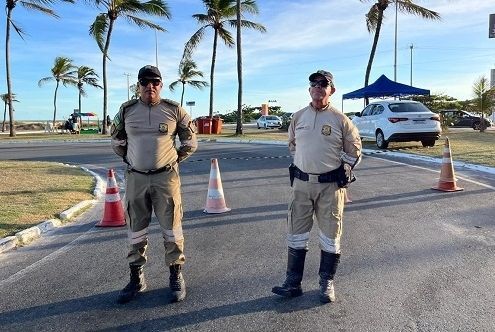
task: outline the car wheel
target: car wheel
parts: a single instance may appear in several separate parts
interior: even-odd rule
[[[377,147],[381,149],[385,149],[388,147],[388,143],[384,138],[383,132],[379,131],[376,133],[376,141]]]
[[[478,130],[482,129],[480,127],[480,122],[475,122],[472,127],[474,130]]]
[[[264,126],[265,130],[269,129],[268,128],[266,123]]]
[[[422,140],[421,142],[423,147],[433,147],[435,144],[435,140]]]
[[[257,129],[260,129],[260,127],[258,123],[257,125]]]

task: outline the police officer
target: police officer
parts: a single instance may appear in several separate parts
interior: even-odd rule
[[[181,271],[185,261],[184,250],[184,239],[182,229],[182,210],[178,164],[192,154],[198,148],[195,132],[190,116],[175,102],[159,97],[163,85],[161,73],[157,67],[147,65],[139,70],[138,79],[140,98],[128,101],[121,106],[112,123],[111,132],[113,150],[127,162],[125,206],[130,248],[127,256],[130,269],[130,281],[120,293],[118,299],[118,303],[127,303],[147,288],[142,268],[147,261],[146,250],[148,242],[148,227],[154,210],[161,228],[165,247],[165,261],[170,271],[169,284],[173,302],[182,301],[186,295],[185,281]],[[176,150],[175,141],[177,135],[181,144]]]
[[[319,283],[320,287],[319,297],[321,302],[326,303],[335,301],[335,295],[333,279],[340,259],[345,187],[349,181],[349,169],[358,163],[361,152],[361,141],[358,131],[349,118],[332,106],[328,100],[335,91],[333,76],[329,71],[319,70],[309,76],[309,91],[312,100],[310,104],[294,114],[289,127],[289,149],[293,157],[293,163],[290,168],[292,190],[289,205],[287,222],[288,226],[288,257],[286,279],[283,284],[272,289],[273,293],[287,297],[294,297],[302,295],[301,283],[303,275],[305,259],[314,218],[317,222],[319,242],[321,252],[319,272],[320,279]]]

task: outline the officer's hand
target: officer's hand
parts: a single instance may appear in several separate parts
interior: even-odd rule
[[[112,140],[112,145],[115,146],[126,146],[127,142],[127,140],[122,140],[112,139],[111,142]]]

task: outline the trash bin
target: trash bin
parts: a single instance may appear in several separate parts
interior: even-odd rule
[[[211,134],[212,132],[212,118],[206,117],[202,119],[202,134]]]
[[[203,118],[197,118],[195,121],[195,125],[197,129],[197,133],[199,134],[203,134]]]
[[[221,134],[222,129],[223,119],[219,117],[216,117],[212,119],[212,129],[211,133],[214,134]]]

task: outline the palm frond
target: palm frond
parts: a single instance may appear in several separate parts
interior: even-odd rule
[[[235,45],[235,41],[231,33],[222,26],[223,27],[217,28],[218,36],[224,41],[225,45],[229,47],[233,47]]]
[[[201,90],[203,88],[208,86],[209,85],[208,83],[204,81],[191,80],[186,82],[185,83],[197,88]]]
[[[132,15],[125,15],[124,17],[131,23],[132,23],[141,28],[149,28],[164,32],[165,31],[166,31],[163,27],[148,20],[143,19]]]
[[[414,15],[419,16],[425,19],[436,20],[440,20],[440,14],[434,11],[428,9],[424,7],[418,5],[410,1],[403,1],[397,0],[398,10],[402,12]]]
[[[266,28],[262,25],[251,21],[245,20],[241,20],[241,27],[253,29],[263,33],[266,32]],[[237,20],[230,20],[228,21],[231,27],[237,27]]]
[[[30,2],[26,1],[22,1],[20,2],[23,7],[29,10],[37,11],[52,17],[59,18],[59,16],[51,9],[42,5],[43,4],[38,4],[31,1]]]
[[[96,18],[92,25],[90,26],[89,33],[96,40],[97,44],[101,51],[102,52],[104,52],[105,36],[106,33],[108,29],[109,24],[108,17],[106,13],[100,13]]]
[[[193,34],[190,39],[186,42],[182,59],[185,59],[190,57],[194,49],[195,49],[202,39],[204,35],[205,30],[209,25],[202,27]]]
[[[367,28],[369,33],[376,31],[377,26],[378,22],[378,19],[380,11],[378,9],[376,5],[373,5],[370,9],[368,13],[366,15],[366,22]]]
[[[164,1],[160,0],[151,0],[144,3],[143,4],[143,13],[156,16],[160,16],[165,17],[169,20],[171,18],[171,14],[170,10],[168,6]]]
[[[174,91],[177,86],[178,85],[183,83],[179,80],[172,82],[169,86],[170,91]]]

